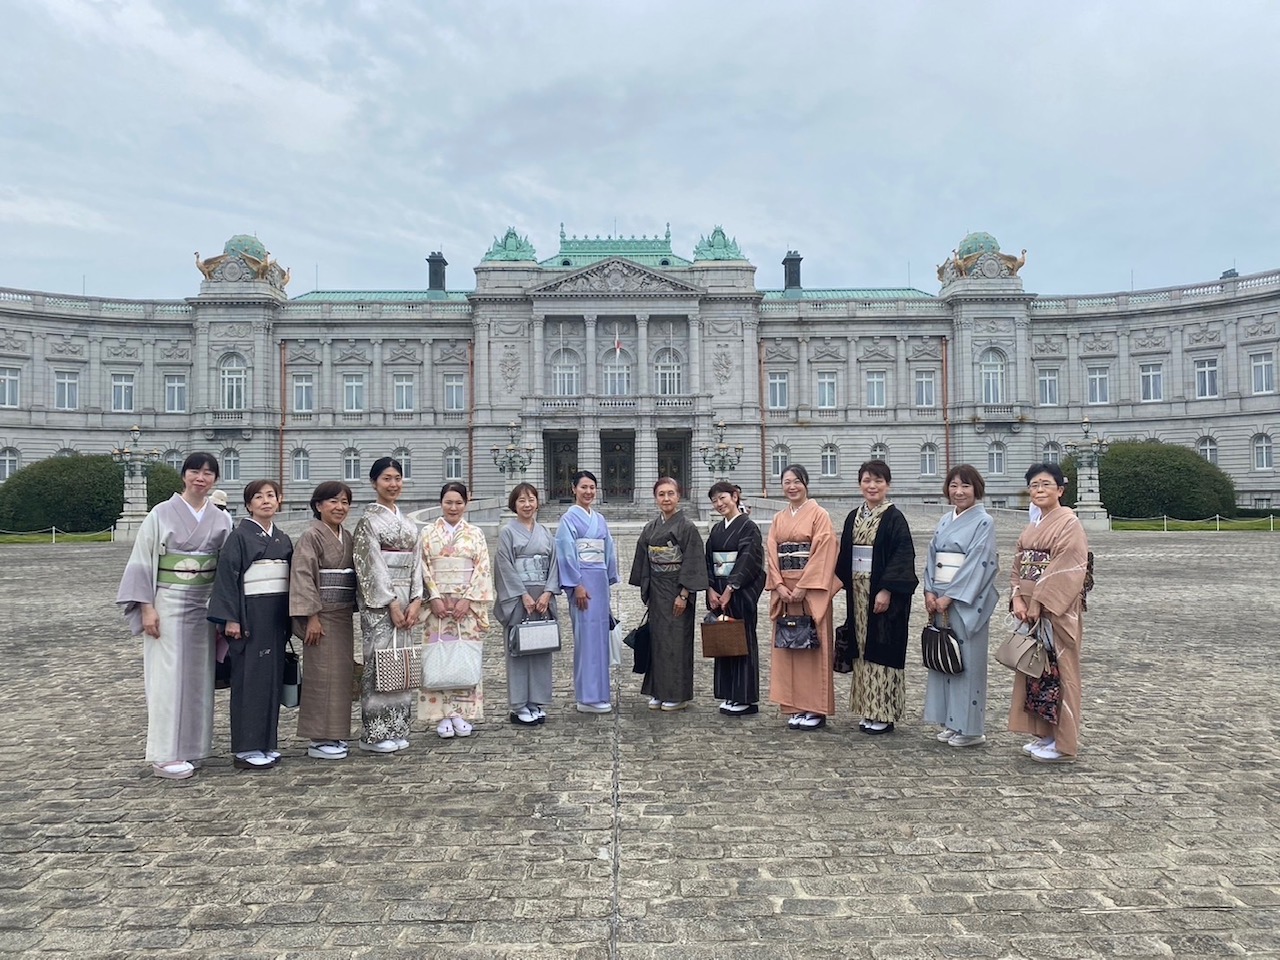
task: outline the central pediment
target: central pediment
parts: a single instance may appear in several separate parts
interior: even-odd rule
[[[703,294],[702,289],[623,258],[611,258],[565,275],[533,288],[529,291],[532,296],[553,295],[627,296],[644,295],[660,295],[686,297],[697,297]]]

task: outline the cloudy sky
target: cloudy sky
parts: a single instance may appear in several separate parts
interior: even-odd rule
[[[561,221],[569,234],[654,234],[670,223],[675,252],[688,257],[699,236],[720,223],[758,266],[757,285],[779,288],[786,249],[803,253],[805,286],[914,286],[936,292],[935,268],[968,230],[988,230],[1010,252],[1029,249],[1023,280],[1036,293],[1099,292],[1211,280],[1233,264],[1242,274],[1280,268],[1280,6],[1268,0],[961,4],[937,2],[518,2],[379,0],[213,0],[199,4],[145,0],[5,0],[6,64],[0,75],[0,286],[109,296],[184,297],[199,291],[192,251],[212,256],[232,233],[255,233],[293,274],[290,294],[321,288],[423,289],[426,254],[441,248],[450,262],[449,286],[467,290],[482,252],[510,224],[529,236],[542,258],[555,254]]]

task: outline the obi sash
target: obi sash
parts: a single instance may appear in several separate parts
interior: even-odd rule
[[[432,579],[437,591],[444,595],[458,595],[464,593],[470,583],[475,563],[470,557],[456,556],[440,556],[432,559],[431,564]]]
[[[184,553],[169,550],[158,558],[157,585],[163,587],[174,587],[185,588],[210,586],[214,583],[218,560],[218,554]]]
[[[1046,551],[1025,549],[1018,552],[1015,561],[1018,571],[1019,578],[1038,582],[1050,562],[1050,553]]]
[[[262,559],[253,562],[245,572],[243,578],[243,592],[246,597],[288,593],[290,561],[274,559]]]
[[[852,563],[851,570],[854,575],[861,575],[870,576],[872,569],[872,546],[854,544],[851,549],[852,553]]]
[[[417,561],[416,549],[402,551],[382,548],[379,552],[387,568],[389,577],[395,581],[401,581],[410,578],[414,567]]]
[[[518,556],[514,557],[514,564],[517,575],[522,583],[526,585],[542,586],[546,583],[550,568],[550,556],[546,554],[536,554],[538,555]]]
[[[652,545],[648,546],[648,558],[651,571],[657,573],[666,573],[677,572],[681,567],[683,560],[683,553],[678,544],[665,544],[656,546]]]
[[[955,552],[937,552],[933,578],[936,584],[948,584],[952,581],[963,564],[967,554]]]
[[[778,544],[778,559],[780,572],[801,571],[805,569],[809,560],[811,551],[811,542],[785,542]]]
[[[576,540],[575,545],[578,554],[579,564],[586,566],[603,566],[605,562],[605,540],[601,538],[588,538],[584,537]]]
[[[734,551],[724,552],[712,551],[712,575],[717,578],[728,578],[732,576],[736,563],[738,552]]]
[[[319,589],[321,604],[325,606],[350,606],[355,604],[357,584],[355,569],[321,568],[319,572]]]

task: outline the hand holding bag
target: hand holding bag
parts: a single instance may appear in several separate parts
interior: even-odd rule
[[[302,682],[302,671],[299,656],[294,649],[291,640],[287,640],[284,656],[284,664],[281,694],[281,705],[290,708],[299,707]]]
[[[640,624],[624,636],[623,643],[633,651],[634,659],[632,672],[638,674],[645,674],[649,672],[652,657],[651,634],[646,612]]]
[[[527,619],[510,628],[509,647],[512,656],[524,656],[561,650],[562,645],[558,622],[549,616],[543,619],[533,620]]]
[[[374,654],[374,685],[377,692],[384,693],[404,692],[417,689],[421,685],[422,671],[422,655],[419,646],[410,643],[404,646],[399,645],[402,634],[408,639],[410,631],[393,628],[392,647],[376,650]]]
[[[702,657],[709,658],[747,656],[749,651],[744,621],[709,612],[701,625]]]
[[[926,624],[921,636],[922,662],[926,668],[947,675],[957,675],[964,671],[962,643],[950,627],[948,613],[944,609],[940,614],[940,626],[936,626],[932,623]]]
[[[792,614],[788,612],[789,604],[784,604],[784,614],[775,621],[774,646],[781,649],[802,650],[818,649],[820,644],[814,619],[806,614]]]
[[[997,661],[1008,668],[1032,677],[1040,677],[1048,666],[1048,654],[1045,644],[1045,638],[1051,643],[1051,627],[1047,619],[1033,622],[1021,621],[1010,636],[997,649],[995,654]]]
[[[482,677],[483,649],[482,641],[464,639],[458,636],[455,622],[453,632],[434,634],[422,649],[421,687],[431,690],[448,690],[474,688],[480,684]]]

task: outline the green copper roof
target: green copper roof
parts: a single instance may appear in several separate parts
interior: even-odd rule
[[[716,225],[709,237],[702,237],[694,248],[694,261],[713,260],[742,260],[743,256],[735,238],[729,239],[721,226]]]
[[[439,291],[364,291],[344,290],[340,291],[316,290],[294,297],[291,302],[330,302],[335,303],[358,302],[392,302],[435,301],[443,300],[467,302],[469,291],[449,291],[442,297]]]
[[[267,256],[267,251],[265,247],[257,237],[248,235],[235,235],[225,243],[223,253],[232,256],[246,254],[256,260],[264,260]]]
[[[514,227],[509,227],[502,239],[495,238],[493,245],[482,257],[482,261],[533,261],[537,259],[535,249],[526,236],[522,237],[517,233]]]
[[[647,266],[659,268],[691,265],[691,261],[677,256],[672,252],[669,223],[664,237],[633,237],[627,238],[610,236],[602,238],[598,235],[593,239],[586,237],[566,237],[562,223],[560,233],[560,247],[558,253],[553,257],[540,261],[540,266],[552,268],[572,268],[584,266],[614,257],[621,257]]]
[[[815,300],[865,300],[888,301],[922,299],[935,299],[931,294],[912,288],[864,288],[860,289],[804,289],[799,292],[799,296],[792,295],[788,296],[789,291],[775,290],[762,290],[763,300],[783,300],[792,299]]]
[[[958,248],[959,256],[963,258],[978,253],[992,253],[999,252],[1000,246],[993,236],[985,232],[974,232],[968,234],[961,242]]]

